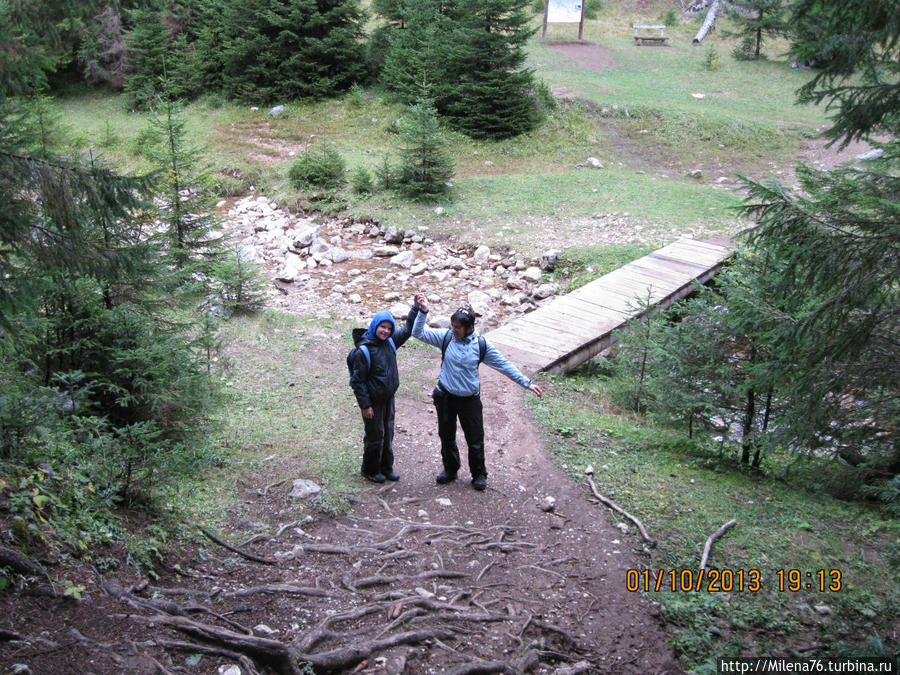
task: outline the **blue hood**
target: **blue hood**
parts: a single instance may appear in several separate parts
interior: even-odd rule
[[[391,313],[386,310],[376,312],[370,323],[367,333],[370,338],[377,341],[375,330],[379,324],[386,321],[390,323],[392,329],[391,336],[396,332],[396,323]]]

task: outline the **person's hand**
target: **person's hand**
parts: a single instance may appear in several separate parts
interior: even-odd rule
[[[374,417],[374,411],[372,407],[371,406],[362,410],[362,414],[364,418],[369,419],[373,419]]]
[[[415,302],[420,308],[423,312],[428,312],[428,308],[427,299],[424,293],[420,292],[415,294]]]
[[[531,391],[535,393],[538,397],[538,398],[542,398],[543,392],[541,388],[536,384],[533,383],[527,388]]]

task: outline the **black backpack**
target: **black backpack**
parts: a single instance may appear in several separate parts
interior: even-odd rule
[[[479,348],[479,357],[478,362],[479,364],[483,362],[485,357],[487,347],[485,338],[479,334],[478,338]],[[446,350],[450,342],[453,337],[452,333],[449,329],[445,334],[442,341],[441,349],[442,363],[443,363]]]
[[[352,338],[355,346],[348,352],[346,359],[349,374],[352,378],[353,370],[353,365],[357,351],[361,351],[365,358],[368,367],[371,367],[371,357],[367,345],[360,343],[367,333],[367,328],[354,328],[352,331]],[[396,346],[391,336],[386,340],[396,354]]]

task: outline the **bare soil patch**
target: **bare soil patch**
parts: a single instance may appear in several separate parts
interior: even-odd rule
[[[569,43],[561,43],[547,44],[546,48],[563,54],[567,56],[584,69],[601,71],[613,66],[614,62],[608,49],[596,44],[584,42],[571,42]]]

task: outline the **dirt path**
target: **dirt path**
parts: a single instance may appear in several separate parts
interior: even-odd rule
[[[625,589],[625,571],[636,564],[632,548],[641,545],[637,535],[616,530],[606,512],[589,502],[589,490],[570,481],[551,461],[524,402],[525,390],[486,367],[482,369],[487,441],[488,490],[472,490],[464,468],[455,483],[439,487],[433,480],[440,467],[435,418],[429,388],[398,401],[395,468],[401,475],[400,482],[368,487],[353,502],[352,513],[339,517],[319,516],[309,522],[291,522],[297,514],[284,485],[265,490],[250,485],[224,518],[218,535],[241,548],[241,555],[209,542],[188,548],[177,562],[168,558],[159,578],[136,577],[131,568],[103,575],[108,585],[102,588],[97,577],[83,579],[86,590],[82,601],[44,595],[37,584],[24,591],[34,602],[22,604],[19,594],[4,594],[0,612],[17,618],[11,624],[26,640],[0,643],[0,671],[24,663],[31,673],[229,673],[297,673],[271,654],[280,649],[330,662],[335,672],[400,673],[678,673],[667,634],[659,626],[653,605]],[[547,495],[557,500],[552,513],[539,508]],[[268,534],[242,539],[261,529]]]

